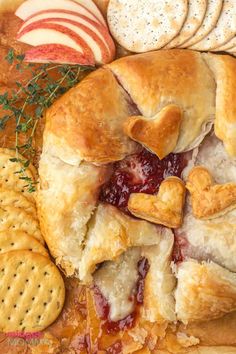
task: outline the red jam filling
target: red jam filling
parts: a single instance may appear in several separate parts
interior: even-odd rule
[[[107,300],[103,295],[98,287],[94,285],[94,296],[95,300],[96,308],[98,315],[103,321],[103,329],[105,329],[107,333],[114,333],[132,328],[135,324],[136,316],[136,311],[127,316],[123,319],[118,321],[111,321],[109,318],[110,310],[110,306]],[[146,276],[148,272],[149,268],[149,264],[147,258],[142,258],[138,263],[138,279],[136,287],[135,298],[135,302],[137,306],[143,303],[144,284]]]
[[[183,154],[171,154],[161,160],[158,157],[147,150],[143,149],[140,153],[134,154],[129,156],[123,160],[114,164],[114,171],[109,181],[102,188],[100,196],[100,200],[113,205],[125,212],[128,212],[127,205],[131,193],[137,193],[141,192],[149,194],[153,194],[157,193],[161,183],[167,176],[176,176],[180,177],[182,172],[186,165],[186,161]]]
[[[137,285],[136,298],[137,304],[143,304],[144,298],[144,291],[145,279],[149,270],[150,266],[147,259],[143,257],[138,263],[138,278]]]
[[[183,237],[181,237],[176,230],[173,230],[174,234],[174,245],[172,255],[172,260],[177,264],[183,262],[185,258],[184,251],[188,245],[188,244],[187,240]]]
[[[113,333],[131,328],[134,326],[135,318],[135,314],[131,314],[119,321],[112,321],[109,319],[110,307],[107,300],[103,295],[100,290],[96,285],[94,288],[94,295],[96,306],[96,308],[98,315],[103,321],[102,327],[106,330],[107,333]]]
[[[184,258],[183,257],[182,251],[181,250],[181,246],[177,237],[175,235],[174,244],[172,255],[172,259],[176,264],[182,262]]]

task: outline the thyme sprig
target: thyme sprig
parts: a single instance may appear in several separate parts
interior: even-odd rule
[[[5,59],[11,65],[15,65],[15,69],[21,73],[23,78],[25,72],[30,73],[31,77],[20,82],[16,82],[16,87],[11,93],[7,92],[0,95],[0,108],[7,113],[0,115],[0,130],[4,130],[7,124],[10,120],[14,119],[15,123],[15,145],[16,157],[11,159],[12,162],[18,162],[22,165],[22,169],[16,172],[22,180],[26,182],[25,186],[30,193],[36,190],[36,182],[29,178],[26,173],[27,169],[32,162],[36,153],[34,145],[34,139],[37,127],[40,120],[43,116],[44,111],[51,106],[55,100],[79,82],[83,76],[93,70],[92,67],[76,65],[67,65],[59,64],[55,65],[49,64],[40,64],[24,63],[24,55],[18,55],[11,49],[8,53]],[[24,135],[25,141],[23,145],[20,144],[20,135]],[[23,155],[24,159],[20,156]]]

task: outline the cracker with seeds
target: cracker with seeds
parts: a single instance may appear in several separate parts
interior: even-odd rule
[[[0,188],[0,206],[4,207],[7,206],[11,206],[23,209],[28,213],[32,215],[35,219],[37,216],[36,204],[32,201],[26,198],[23,193],[18,192],[16,191],[3,188]]]
[[[22,170],[23,166],[20,162],[12,162],[10,159],[14,158],[14,155],[8,153],[9,150],[4,149],[0,149],[0,188],[5,188],[12,189],[16,191],[21,192],[30,200],[34,201],[34,195],[28,191],[26,186],[28,183],[27,181],[22,179],[22,175],[18,172]],[[27,168],[24,173],[24,177],[30,178],[33,181],[35,181],[35,178],[30,168]]]
[[[236,46],[236,37],[233,37],[232,39],[223,45],[219,47],[218,47],[212,51],[229,51]]]
[[[18,231],[23,231],[33,236],[34,237],[43,244],[44,242],[40,229],[39,225],[38,220],[33,217],[33,216],[29,214],[23,209],[18,208],[9,206],[4,206],[6,207],[0,207],[0,231],[10,230],[13,231],[20,230]]]
[[[184,48],[190,47],[201,40],[211,32],[215,26],[218,20],[222,10],[223,5],[223,1],[221,0],[208,0],[208,4],[205,16],[203,21],[200,27],[194,35],[187,41],[182,44],[181,47]]]
[[[188,9],[188,13],[186,19],[180,32],[171,42],[167,44],[165,48],[169,49],[171,48],[175,48],[182,45],[182,44],[193,36],[202,24],[206,12],[207,6],[207,0],[189,0]]]
[[[54,322],[59,315],[63,307],[65,296],[65,288],[63,279],[58,269],[50,259],[39,254],[28,251],[13,251],[0,255],[0,332],[24,331],[31,332],[41,331]]]
[[[48,253],[47,251],[42,244],[33,237],[24,232],[20,231],[9,231],[8,230],[0,232],[0,254],[15,250],[26,250],[37,253],[41,254],[46,257],[48,257]]]
[[[219,19],[214,29],[205,37],[203,39],[189,48],[194,50],[205,51],[212,50],[225,44],[236,35],[236,0],[224,0],[222,11],[220,15]]]
[[[108,7],[107,17],[110,30],[114,37],[120,45],[129,50],[135,52],[144,52],[161,48],[171,41],[180,31],[187,15],[188,5],[188,0],[180,0],[176,1],[170,0],[110,0]]]

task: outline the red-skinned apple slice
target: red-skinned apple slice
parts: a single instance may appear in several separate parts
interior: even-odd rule
[[[32,27],[29,31],[25,31],[17,39],[22,42],[30,45],[35,46],[50,44],[59,44],[68,46],[76,50],[81,53],[87,58],[88,58],[89,62],[95,64],[95,60],[93,52],[84,39],[79,36],[73,31],[66,27],[61,25],[50,23],[41,23],[35,29],[35,26],[31,25]]]
[[[63,10],[73,11],[79,14],[84,14],[92,19],[97,22],[107,26],[107,25],[102,15],[98,9],[97,10],[100,14],[101,18],[99,19],[94,12],[91,12],[87,6],[82,5],[76,1],[72,0],[28,0],[22,3],[19,7],[15,13],[18,17],[25,21],[33,15],[41,11],[54,9]],[[95,8],[97,6],[94,4]],[[89,2],[92,0],[88,0]]]
[[[39,22],[40,21],[45,22],[49,22],[54,21],[60,19],[64,19],[74,21],[86,26],[96,33],[104,42],[108,48],[110,52],[110,57],[114,59],[115,53],[115,46],[113,40],[108,31],[106,27],[92,20],[86,16],[80,15],[75,12],[63,10],[58,11],[58,10],[48,10],[46,11],[42,11],[32,16],[23,24],[18,33],[20,34],[24,29],[26,27],[33,23]]]
[[[84,56],[84,55],[76,50],[64,45],[56,44],[48,44],[44,45],[33,47],[33,48],[26,52],[25,57],[25,62],[43,63],[47,63],[54,62],[52,63],[73,64],[77,64],[90,66],[94,66],[94,63],[89,61],[89,58]]]
[[[39,28],[44,28],[49,25],[59,26],[63,26],[67,31],[67,29],[72,32],[87,43],[88,47],[92,50],[95,58],[95,60],[98,64],[102,64],[110,62],[113,58],[110,55],[109,47],[105,44],[103,40],[94,32],[87,27],[77,22],[65,19],[59,19],[56,21],[39,21],[31,24],[23,29],[18,38],[21,42],[23,37],[33,30]],[[32,43],[27,42],[31,45]],[[58,27],[53,27],[56,29]]]
[[[98,8],[92,0],[75,0],[76,2],[85,7],[89,10],[105,25],[106,25],[106,23],[103,16]]]

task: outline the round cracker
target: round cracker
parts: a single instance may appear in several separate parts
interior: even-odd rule
[[[223,1],[221,0],[208,0],[208,4],[205,16],[202,23],[200,27],[197,31],[192,38],[191,38],[180,47],[185,48],[186,48],[193,45],[201,40],[210,33],[217,23],[221,13],[223,6]]]
[[[59,315],[63,307],[65,296],[65,288],[63,279],[57,267],[51,262],[49,258],[29,251],[13,251],[0,255],[0,329],[2,332],[23,331],[32,332],[41,331],[50,325]]]
[[[116,0],[110,0],[108,7],[107,19],[111,32],[119,44],[128,50],[135,52],[144,52],[161,48],[173,39],[179,32],[185,20],[187,13],[187,0],[180,0],[176,1],[170,0]]]
[[[5,148],[0,148],[0,154],[2,153],[11,156],[11,158],[15,158],[17,156],[16,151],[16,150]],[[31,172],[35,179],[37,178],[37,171],[35,167],[30,163],[28,167],[28,168]],[[24,160],[25,162],[26,158],[24,156],[18,153],[18,157],[20,160]]]
[[[28,192],[26,185],[29,183],[22,179],[21,180],[22,175],[18,173],[24,166],[19,162],[13,162],[9,159],[15,158],[15,154],[13,151],[6,149],[0,149],[0,188],[5,188],[12,189],[16,191],[21,192],[29,199],[33,201],[34,199],[33,193]],[[32,172],[33,171],[32,167],[25,170],[24,175],[29,178],[33,181],[35,181],[35,178]],[[11,153],[8,152],[11,151]]]
[[[10,230],[12,231],[16,230],[23,231],[33,236],[34,237],[43,244],[44,242],[40,229],[39,225],[38,220],[33,217],[24,210],[19,208],[8,206],[4,206],[6,207],[0,207],[0,231]]]
[[[215,48],[214,51],[226,51],[231,49],[235,47],[236,45],[236,37],[233,37],[231,40],[222,46]]]
[[[36,204],[34,203],[30,200],[25,197],[22,193],[12,190],[1,188],[0,189],[0,206],[4,207],[6,206],[10,206],[19,208],[24,209],[27,213],[31,214],[34,218],[37,218]]]
[[[176,37],[169,43],[165,46],[166,49],[179,47],[180,46],[194,35],[202,24],[206,12],[207,6],[207,0],[189,0],[188,11],[188,13],[186,19],[180,32],[177,37]]]
[[[9,231],[4,231],[0,232],[0,254],[15,250],[27,250],[36,253],[38,253],[46,257],[48,257],[48,253],[46,249],[44,248],[42,244],[33,237],[24,232],[18,231],[13,231],[7,230]]]
[[[218,21],[214,29],[205,37],[201,41],[188,48],[202,51],[212,50],[225,44],[236,35],[236,0],[225,0],[223,4],[223,8]]]

